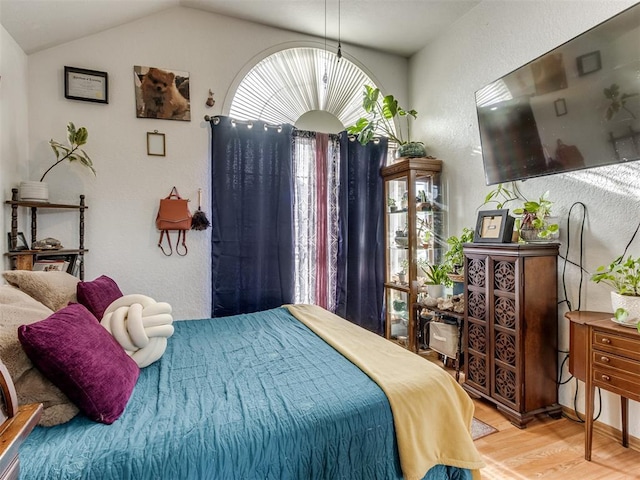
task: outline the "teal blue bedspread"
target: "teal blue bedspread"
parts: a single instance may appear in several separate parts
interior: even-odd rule
[[[373,381],[282,308],[264,312],[223,318],[175,322],[175,332],[162,359],[143,370],[124,414],[112,426],[95,423],[80,415],[66,424],[48,428],[37,427],[20,450],[21,480],[48,480],[86,479],[107,480],[268,479],[279,480],[342,479],[347,480],[402,479],[391,412],[386,396]],[[470,471],[436,465],[424,478],[430,480],[470,480]]]

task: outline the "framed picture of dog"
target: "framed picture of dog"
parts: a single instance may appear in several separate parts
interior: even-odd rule
[[[164,68],[141,66],[134,66],[134,83],[136,103],[136,114],[138,118],[150,118],[191,121],[189,82],[189,73]]]

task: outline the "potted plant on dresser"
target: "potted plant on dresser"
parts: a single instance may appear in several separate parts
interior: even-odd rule
[[[88,135],[88,131],[84,126],[77,129],[73,123],[69,122],[67,126],[68,137],[67,137],[69,145],[65,145],[52,139],[49,143],[56,156],[56,161],[44,172],[39,181],[23,181],[20,185],[20,199],[26,201],[33,201],[48,202],[48,184],[44,182],[46,175],[55,167],[67,159],[71,162],[76,161],[90,169],[95,176],[96,173],[92,161],[86,152],[81,147],[87,143]]]
[[[559,236],[559,225],[556,217],[552,216],[552,210],[553,203],[549,198],[549,191],[544,192],[537,200],[529,200],[520,192],[515,183],[512,182],[512,187],[508,188],[501,184],[487,194],[482,205],[495,204],[495,208],[500,209],[506,208],[512,201],[521,202],[523,206],[510,210],[516,217],[515,228],[521,241],[528,242],[547,242],[557,240]]]
[[[611,301],[615,322],[625,326],[637,326],[640,333],[640,257],[636,258],[628,256],[626,260],[621,256],[607,266],[599,266],[590,279],[596,283],[603,283],[610,286],[615,290],[611,292]]]

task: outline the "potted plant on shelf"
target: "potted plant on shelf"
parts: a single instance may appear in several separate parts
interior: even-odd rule
[[[56,155],[56,161],[44,172],[39,181],[25,181],[20,183],[20,194],[21,200],[48,202],[48,186],[44,181],[47,174],[55,167],[65,160],[76,161],[90,169],[95,176],[96,172],[92,161],[86,152],[80,148],[87,143],[88,135],[88,131],[84,126],[77,129],[73,123],[69,122],[67,126],[68,137],[67,137],[69,145],[65,145],[52,139],[48,142]]]
[[[437,298],[444,297],[445,293],[445,287],[451,282],[448,276],[448,271],[446,265],[442,264],[420,264],[421,268],[425,275],[428,295],[433,298]]]
[[[599,266],[590,279],[596,283],[603,283],[608,285],[614,289],[611,293],[611,301],[612,307],[616,321],[621,324],[631,326],[637,325],[638,330],[640,333],[640,257],[636,258],[629,256],[625,261],[622,256],[617,258],[608,266]]]
[[[369,85],[365,85],[362,107],[369,116],[358,119],[355,124],[347,128],[348,134],[357,136],[358,141],[363,145],[367,144],[378,134],[383,133],[389,140],[398,144],[397,157],[426,157],[426,151],[422,142],[411,142],[409,135],[409,118],[417,118],[417,110],[407,110],[399,106],[398,102],[393,95],[384,96],[379,102],[380,90]],[[403,137],[401,129],[394,130],[393,125],[394,120],[400,117],[405,118],[407,123],[407,141]]]
[[[464,227],[460,236],[449,236],[446,241],[449,248],[444,254],[444,265],[446,265],[448,277],[455,283],[462,283],[464,279],[464,271],[463,273],[464,263],[463,244],[472,242],[473,240],[474,233],[472,229]]]
[[[389,211],[392,212],[392,213],[397,211],[397,205],[396,200],[391,197],[388,197],[387,204],[389,208]]]

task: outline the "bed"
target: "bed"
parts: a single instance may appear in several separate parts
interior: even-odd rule
[[[396,479],[405,478],[390,401],[380,386],[286,308],[231,317],[174,322],[175,331],[162,358],[142,370],[122,416],[111,425],[97,423],[80,414],[67,423],[51,427],[36,427],[20,447],[20,478],[25,480],[106,479]],[[476,452],[462,445],[459,458],[453,458],[447,438],[436,438],[427,428],[421,431],[437,451],[448,449],[447,464],[436,464],[418,478],[430,480],[461,480],[479,476],[477,469],[482,464]],[[469,436],[470,417],[449,426],[452,437]],[[452,404],[450,415],[462,415]],[[436,399],[442,392],[435,391],[431,393]]]

